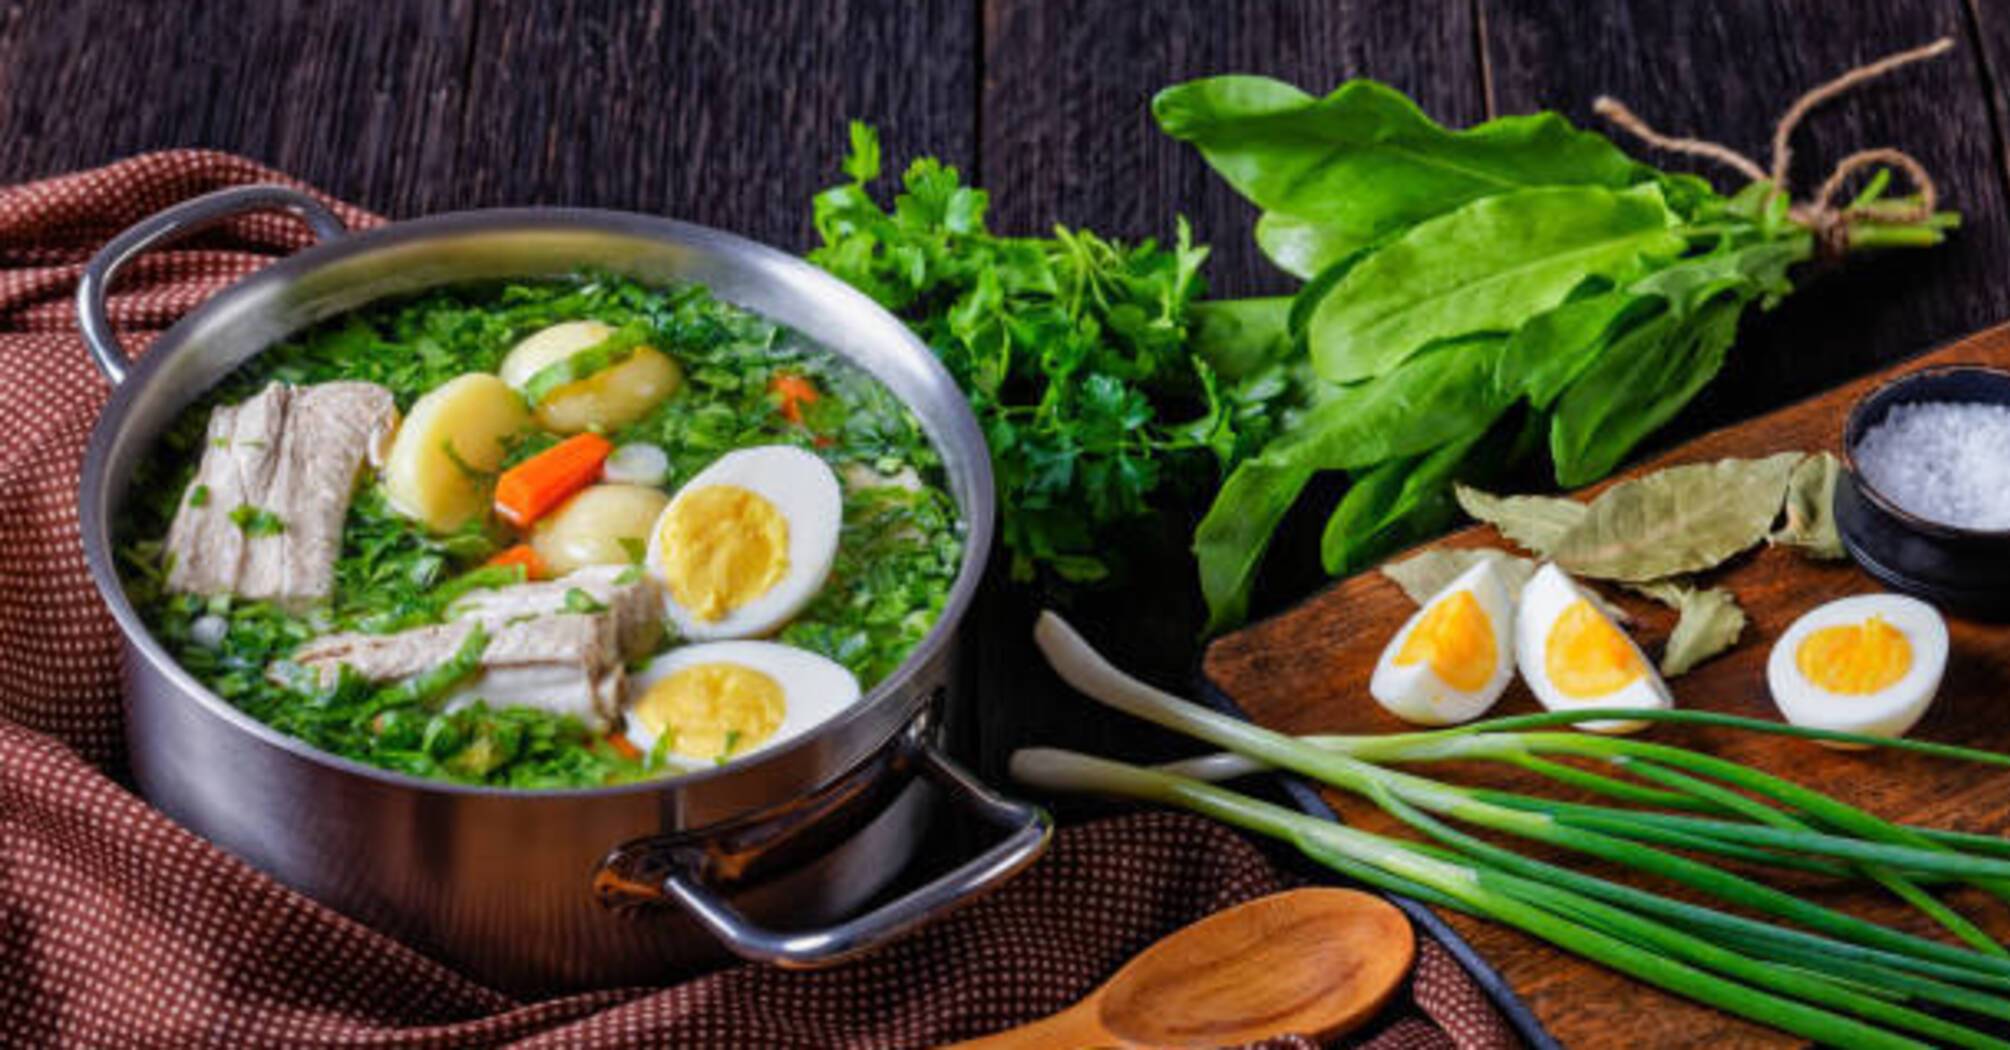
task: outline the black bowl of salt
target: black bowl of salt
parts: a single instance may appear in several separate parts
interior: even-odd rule
[[[1890,587],[1924,598],[1949,612],[1990,619],[2010,619],[2010,372],[1981,366],[1950,366],[1918,370],[1886,383],[1860,400],[1850,413],[1843,434],[1844,483],[1837,485],[1834,510],[1842,543],[1857,564]]]

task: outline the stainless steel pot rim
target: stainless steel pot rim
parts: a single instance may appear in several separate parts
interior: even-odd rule
[[[231,724],[299,757],[389,785],[444,794],[528,798],[584,798],[650,794],[746,773],[811,747],[816,737],[866,717],[871,709],[892,701],[931,659],[946,647],[981,584],[994,532],[995,491],[988,457],[976,458],[970,505],[959,507],[965,532],[962,564],[934,625],[896,670],[845,711],[792,741],[752,759],[675,777],[593,788],[527,789],[457,783],[414,776],[330,753],[263,723],[224,700],[186,670],[159,644],[128,598],[115,566],[104,501],[85,491],[80,512],[84,550],[91,575],[133,652]],[[827,294],[847,299],[876,312],[882,309],[862,293],[799,258],[735,234],[677,220],[607,209],[527,207],[457,211],[389,223],[306,248],[243,278],[190,312],[164,333],[113,390],[91,434],[84,462],[84,477],[102,476],[117,430],[110,422],[126,418],[129,403],[182,344],[182,334],[195,330],[231,298],[295,279],[330,261],[356,252],[436,237],[517,229],[530,232],[588,229],[668,241],[725,246],[767,268],[792,271]],[[947,389],[956,389],[953,380],[925,344],[902,326],[909,353]],[[974,419],[965,412],[958,421],[984,447]]]

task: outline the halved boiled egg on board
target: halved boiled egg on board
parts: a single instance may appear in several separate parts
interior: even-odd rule
[[[1555,564],[1544,564],[1523,589],[1516,617],[1516,657],[1523,677],[1540,703],[1550,711],[1592,708],[1664,709],[1673,706],[1669,689],[1636,643]],[[1596,732],[1619,733],[1635,731],[1646,724],[1637,720],[1609,720],[1580,723],[1580,728]]]
[[[862,695],[858,681],[846,668],[820,655],[790,646],[762,641],[725,641],[678,647],[658,657],[629,678],[625,735],[646,754],[655,753],[660,741],[665,759],[682,765],[695,766],[734,759],[793,738],[854,703]]]
[[[1768,660],[1767,677],[1771,693],[1785,718],[1794,725],[1887,737],[1903,735],[1919,720],[1935,695],[1947,663],[1950,642],[1944,620],[1932,606],[1912,598],[1891,594],[1868,594],[1831,601],[1804,614],[1776,641]],[[1830,744],[1841,748],[1868,745]]]
[[[814,598],[827,579],[836,554],[842,520],[842,494],[836,475],[820,457],[794,446],[775,445],[740,449],[725,454],[687,482],[667,504],[650,532],[645,557],[646,569],[664,585],[667,614],[685,639],[703,640],[761,637],[780,628]]]
[[[1502,695],[1514,673],[1511,644],[1514,610],[1506,585],[1491,559],[1475,564],[1423,604],[1407,621],[1384,650],[1371,677],[1370,692],[1386,710],[1405,721],[1427,725],[1445,725],[1472,720],[1487,711]]]

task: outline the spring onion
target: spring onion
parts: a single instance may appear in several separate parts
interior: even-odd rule
[[[1111,666],[1062,620],[1049,612],[1036,627],[1036,641],[1064,680],[1095,700],[1230,751],[1147,770],[1064,752],[1028,750],[1014,757],[1014,776],[1038,788],[1110,793],[1173,804],[1292,843],[1315,860],[1362,882],[1505,923],[1648,983],[1800,1036],[1850,1046],[1948,1045],[2002,1047],[1999,1039],[1906,1004],[1916,1002],[1996,1017],[2010,1016],[2010,955],[1981,929],[1930,894],[1926,886],[1963,881],[2002,895],[2010,886],[2010,848],[1988,837],[1895,824],[1804,786],[1698,752],[1624,738],[1530,731],[1593,717],[1704,723],[1896,747],[1999,765],[2010,757],[1902,740],[1875,740],[1695,712],[1564,712],[1382,737],[1290,737],[1159,691]],[[1697,859],[1700,854],[1843,878],[1861,875],[1883,886],[1965,942],[1960,946],[1869,922]],[[1373,835],[1252,799],[1210,783],[1268,768],[1286,769],[1360,795],[1425,837],[1421,842]],[[1613,800],[1656,808],[1582,804],[1439,782],[1389,765],[1456,761],[1506,762]],[[1681,900],[1527,856],[1475,831],[1499,833],[1587,855],[1677,882],[1760,918]],[[1604,762],[1613,775],[1564,764],[1546,755]]]
[[[659,487],[666,483],[671,473],[670,461],[667,453],[659,446],[645,442],[629,442],[616,447],[603,463],[603,479],[607,482]]]

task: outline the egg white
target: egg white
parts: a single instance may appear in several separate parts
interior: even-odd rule
[[[725,454],[682,486],[651,528],[645,559],[646,568],[664,587],[666,612],[682,636],[695,641],[760,637],[778,630],[816,596],[829,576],[838,547],[843,510],[841,488],[834,472],[821,458],[795,446],[771,445],[736,450]],[[703,620],[679,603],[672,591],[662,548],[662,530],[688,493],[713,485],[735,486],[751,491],[769,502],[786,522],[788,533],[787,566],[782,577],[766,592],[715,620]]]
[[[1665,709],[1672,707],[1672,696],[1656,668],[1624,630],[1613,625],[1641,661],[1643,676],[1611,693],[1590,699],[1568,696],[1549,678],[1545,659],[1548,640],[1559,617],[1580,599],[1590,599],[1567,574],[1556,566],[1546,562],[1523,588],[1515,619],[1516,657],[1523,678],[1542,706],[1550,710],[1576,710],[1602,708]],[[1628,733],[1647,725],[1640,720],[1607,720],[1579,723],[1578,728],[1601,733]],[[1600,602],[1589,602],[1598,616],[1612,622]]]
[[[1767,677],[1770,692],[1787,721],[1799,726],[1885,737],[1902,736],[1924,715],[1937,691],[1948,660],[1949,642],[1945,621],[1930,604],[1897,594],[1867,594],[1830,601],[1800,616],[1775,643],[1768,658]],[[1829,627],[1860,624],[1877,615],[1905,636],[1911,648],[1912,664],[1900,679],[1882,690],[1866,694],[1842,694],[1825,689],[1802,674],[1796,660],[1800,646],[1811,634]],[[1824,741],[1829,746],[1850,749],[1868,746]]]
[[[1447,725],[1476,719],[1496,703],[1513,677],[1515,665],[1512,637],[1514,606],[1496,565],[1491,559],[1477,563],[1421,605],[1384,648],[1370,679],[1369,692],[1390,713],[1407,722],[1424,725]],[[1428,612],[1461,591],[1471,591],[1493,634],[1496,656],[1494,670],[1480,689],[1462,691],[1438,677],[1428,660],[1399,666],[1395,659]]]
[[[724,641],[682,646],[658,656],[642,670],[628,676],[626,694],[629,709],[657,683],[686,668],[714,663],[735,664],[766,675],[775,681],[784,695],[784,716],[769,738],[731,754],[730,762],[784,743],[829,719],[856,702],[862,694],[858,680],[845,667],[818,654],[787,645],[762,641]],[[646,755],[655,747],[658,735],[625,709],[624,735]],[[708,768],[715,763],[671,752],[668,762],[686,768]]]

